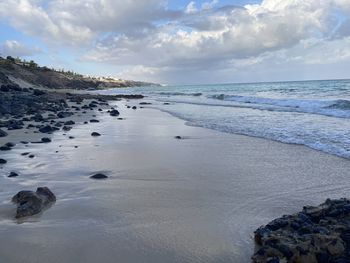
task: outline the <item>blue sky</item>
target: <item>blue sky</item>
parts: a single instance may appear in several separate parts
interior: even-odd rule
[[[12,55],[35,60],[41,65],[58,68],[64,68],[91,75],[108,75],[122,78],[144,80],[172,84],[177,84],[267,81],[335,78],[350,78],[346,69],[350,66],[350,1],[344,0],[292,0],[236,1],[220,0],[192,1],[136,0],[132,1],[100,0],[49,0],[1,0],[0,5],[0,52],[2,56]]]

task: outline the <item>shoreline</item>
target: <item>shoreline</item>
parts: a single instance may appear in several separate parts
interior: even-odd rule
[[[264,139],[224,133],[204,128],[188,126],[181,120],[161,111],[145,107],[141,109],[139,104],[142,100],[128,101],[123,100],[110,103],[110,107],[118,109],[123,120],[118,120],[105,112],[95,114],[100,122],[85,125],[81,119],[65,136],[61,130],[52,134],[52,142],[47,144],[18,145],[12,150],[4,153],[10,161],[0,168],[4,175],[11,170],[18,171],[20,175],[15,178],[1,177],[0,228],[3,232],[1,254],[7,262],[16,262],[25,259],[29,262],[36,262],[38,258],[51,259],[51,262],[95,261],[113,262],[117,256],[124,262],[140,262],[144,260],[155,262],[191,262],[195,259],[202,262],[249,262],[254,250],[253,233],[256,228],[285,213],[295,213],[302,205],[319,203],[327,197],[336,198],[346,196],[349,185],[346,174],[350,166],[347,160],[298,145],[289,145]],[[15,207],[9,201],[11,196],[20,190],[33,188],[47,184],[57,196],[57,203],[42,214],[26,219],[19,224],[13,218]],[[109,178],[104,181],[94,181],[88,177],[97,172],[105,173]],[[35,154],[35,159],[24,158],[19,154],[29,150]],[[93,138],[89,135],[94,131],[101,133],[100,137]],[[39,252],[44,245],[46,249],[44,256]],[[136,111],[125,106],[137,106]],[[180,141],[173,136],[183,136]],[[84,248],[85,253],[75,253]]]

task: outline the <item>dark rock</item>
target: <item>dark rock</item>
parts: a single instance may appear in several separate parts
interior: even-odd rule
[[[113,110],[110,111],[110,116],[119,116],[119,114],[120,114],[118,110],[113,109]]]
[[[62,130],[63,129],[65,131],[69,131],[73,128],[68,126],[63,126]]]
[[[5,145],[5,146],[10,147],[11,147],[11,148],[15,146],[16,144],[12,142],[7,142]]]
[[[45,187],[38,187],[36,192],[30,191],[19,191],[16,195],[12,197],[12,201],[17,205],[16,218],[20,218],[34,215],[39,213],[43,211],[43,209],[48,208],[50,204],[55,203],[56,199],[55,195],[51,192],[49,188]]]
[[[20,176],[15,172],[9,172],[11,173],[7,176],[10,178]]]
[[[71,112],[59,112],[58,114],[57,112],[57,117],[60,118],[66,118],[71,116],[74,114]]]
[[[97,132],[92,132],[91,135],[91,136],[95,137],[100,136],[102,135]]]
[[[0,147],[0,151],[8,151],[12,149],[12,148],[5,145]]]
[[[97,174],[93,174],[95,175],[90,176],[90,178],[95,179],[105,179],[109,177],[103,174],[99,173]]]
[[[39,131],[42,133],[51,133],[55,131],[60,130],[58,128],[48,125],[45,126],[40,128]]]
[[[74,139],[76,137],[72,136],[69,136],[69,139]]]
[[[90,122],[91,123],[99,123],[100,121],[95,119],[91,119]]]
[[[33,95],[38,96],[44,95],[47,93],[41,90],[35,89],[34,88]]]
[[[6,132],[0,129],[0,137],[4,137],[8,135]]]
[[[9,92],[10,90],[8,86],[6,85],[1,85],[0,90],[0,91],[5,92]]]
[[[268,262],[272,258],[281,262],[335,262],[349,262],[350,250],[350,200],[346,199],[331,200],[327,198],[326,202],[317,207],[309,206],[304,207],[302,211],[293,215],[287,215],[272,221],[268,224],[259,228],[254,232],[255,236],[255,242],[258,247],[257,251],[252,258],[253,262],[260,263]]]
[[[135,110],[138,108],[135,106],[133,106],[132,109]]]
[[[40,114],[35,114],[31,119],[36,122],[40,122],[44,120],[44,117]]]
[[[23,121],[19,120],[12,119],[6,122],[6,127],[7,125],[8,130],[13,130],[22,129],[24,125]]]
[[[0,164],[6,164],[8,162],[4,159],[1,159],[0,157]]]
[[[76,123],[74,121],[70,120],[68,121],[67,121],[63,124],[66,125],[73,125]]]
[[[47,143],[51,142],[51,139],[46,137],[44,137],[40,140],[42,141],[40,142]]]
[[[27,156],[25,155],[31,154],[29,152],[25,152],[20,154],[23,156]]]
[[[152,103],[146,102],[141,102],[138,104],[143,105],[152,105]]]
[[[182,139],[182,137],[180,136],[176,136],[173,138],[178,139]]]
[[[36,156],[32,154],[28,156],[28,157],[32,159]]]

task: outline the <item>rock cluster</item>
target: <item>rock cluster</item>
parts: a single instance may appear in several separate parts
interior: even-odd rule
[[[18,192],[14,197],[13,195],[12,202],[17,204],[16,218],[20,218],[37,214],[41,212],[51,204],[56,201],[56,198],[49,188],[45,187],[38,187],[36,192],[30,191],[26,191],[26,190]]]
[[[316,207],[310,206],[305,206],[301,212],[291,215],[286,215],[280,218],[274,220],[265,226],[261,227],[255,231],[255,241],[257,245],[257,249],[252,258],[253,262],[258,263],[263,263],[268,262],[272,263],[283,262],[292,263],[297,262],[304,263],[321,263],[326,262],[343,263],[350,262],[350,200],[346,199],[333,200],[327,199],[324,203]]]

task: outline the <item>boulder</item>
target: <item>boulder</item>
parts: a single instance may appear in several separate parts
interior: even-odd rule
[[[331,200],[327,199],[325,203],[315,207],[311,206],[304,207],[302,211],[292,215],[286,215],[272,221],[265,226],[258,228],[254,233],[255,242],[257,247],[256,251],[252,258],[253,262],[258,263],[271,262],[272,258],[276,262],[285,262],[289,263],[298,262],[349,262],[350,248],[350,200],[346,199]]]
[[[0,158],[0,164],[6,164],[8,162],[4,159]]]
[[[44,117],[40,114],[36,113],[38,114],[36,114],[32,117],[31,118],[32,120],[36,122],[40,122],[44,120]]]
[[[40,132],[43,133],[51,133],[57,130],[60,130],[56,127],[50,126],[51,125],[48,125],[44,126],[40,128],[39,129]]]
[[[0,147],[0,151],[8,151],[12,149],[11,147],[5,145]]]
[[[65,131],[69,131],[73,128],[72,127],[68,126],[63,126],[62,130],[63,129]]]
[[[5,145],[5,146],[10,147],[11,147],[11,148],[15,146],[16,144],[12,142],[7,142]]]
[[[91,136],[95,137],[100,136],[102,135],[97,132],[92,132],[91,135]]]
[[[20,218],[30,216],[37,214],[41,212],[51,204],[55,202],[56,198],[49,188],[45,187],[38,187],[36,192],[30,191],[19,191],[16,195],[12,197],[12,201],[17,205],[16,218]]]
[[[46,137],[44,137],[40,140],[42,141],[40,142],[47,143],[51,142],[51,139]]]
[[[11,173],[7,176],[10,178],[20,176],[15,172],[9,172]]]
[[[119,114],[120,114],[118,110],[113,109],[113,110],[110,111],[110,116],[119,116]]]

